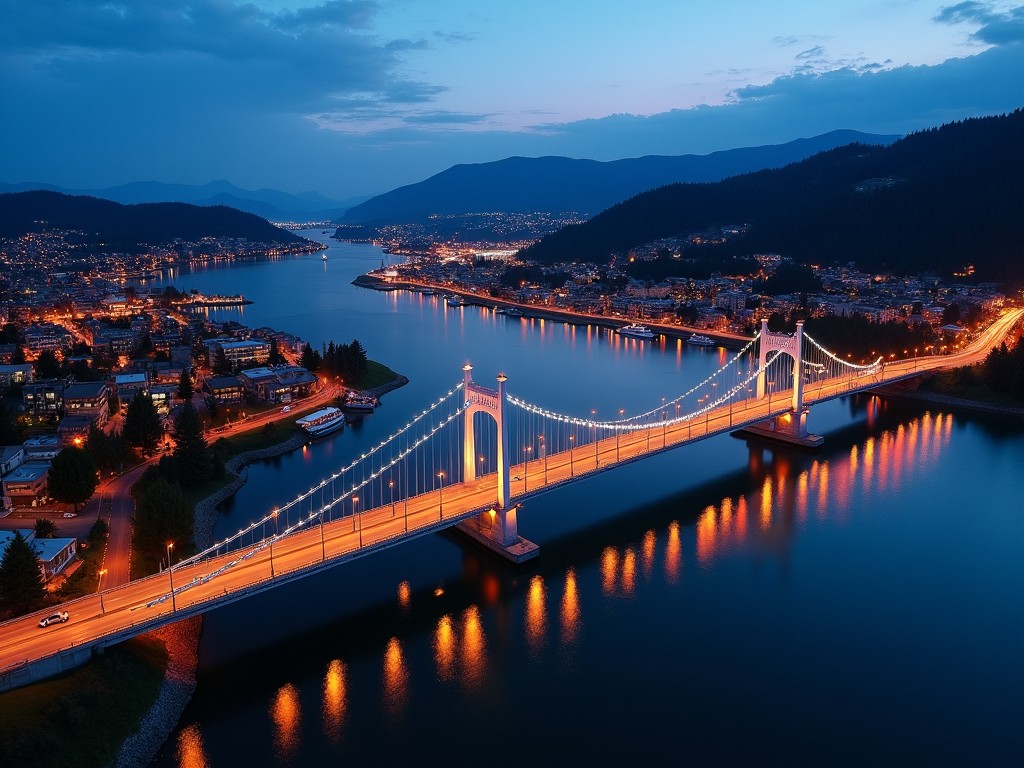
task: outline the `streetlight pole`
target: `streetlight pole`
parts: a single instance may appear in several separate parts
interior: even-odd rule
[[[359,499],[356,495],[352,497],[353,509],[354,523],[356,523],[358,527],[358,539],[359,547],[362,548],[361,525],[361,515],[357,511],[357,506]]]
[[[324,528],[324,519],[325,507],[322,507],[320,511],[320,528],[322,551],[322,560],[325,561],[326,559],[325,545]]]
[[[271,579],[275,576],[273,560],[273,544],[278,532],[278,511],[275,509],[272,513],[273,521],[274,519],[275,532],[270,542],[270,557]]]
[[[621,429],[621,425],[619,425],[620,428],[616,430],[616,462],[619,462],[620,458],[620,445]],[[620,421],[622,420],[624,413],[624,409],[619,409],[618,414],[619,412]]]
[[[170,589],[172,600],[172,611],[176,611],[176,605],[174,588],[173,583],[173,568],[171,564],[171,553],[174,546],[174,542],[167,542],[167,556],[169,580],[170,584]]]
[[[523,478],[524,486],[523,491],[525,495],[527,488],[527,483],[528,467],[529,455],[531,451],[532,446],[527,446],[523,448],[524,454],[524,459]]]
[[[101,569],[98,573],[98,588],[100,599],[101,615],[105,613],[105,609],[102,588],[101,589],[102,577],[107,573],[107,569]]]
[[[570,477],[572,478],[574,474],[573,463],[573,455],[574,439],[574,435],[569,435],[568,439],[570,443]]]
[[[391,499],[392,513],[392,517],[396,516],[395,515],[394,486],[394,480],[389,480],[388,484],[390,492]]]
[[[599,464],[599,446],[597,436],[596,413],[597,413],[596,409],[592,409],[591,411],[593,426],[593,431],[595,450],[595,470]]]
[[[443,520],[443,482],[445,474],[443,471],[438,471],[438,477],[440,482],[439,487],[439,520]]]
[[[544,484],[547,485],[547,459],[546,446],[544,440],[544,434],[539,435],[539,440],[540,450],[542,454],[543,458],[543,462]]]

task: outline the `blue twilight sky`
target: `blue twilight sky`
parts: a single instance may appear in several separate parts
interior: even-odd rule
[[[1024,4],[991,0],[947,3],[931,0],[518,0],[505,3],[465,0],[0,0],[0,182],[38,181],[85,189],[141,180],[199,184],[221,177],[243,187],[320,192],[336,199],[373,194],[422,179],[457,163],[554,154],[605,160],[651,154],[683,154],[786,141],[844,127],[878,133],[902,133],[969,116],[1000,113],[1024,106]]]

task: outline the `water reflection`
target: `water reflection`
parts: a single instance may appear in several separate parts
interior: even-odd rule
[[[397,637],[391,637],[385,650],[383,665],[383,698],[386,710],[392,715],[398,714],[405,706],[408,694],[408,670],[400,642]]]
[[[179,734],[177,741],[177,768],[208,768],[209,764],[206,756],[201,733],[197,724],[193,723],[184,728]]]
[[[453,676],[455,657],[455,637],[451,615],[447,614],[439,619],[435,628],[433,646],[438,678],[443,681],[450,681]]]
[[[346,667],[342,661],[335,659],[329,663],[323,686],[323,720],[325,733],[331,742],[335,743],[340,740],[346,709]]]
[[[409,609],[411,600],[411,587],[408,581],[402,581],[398,586],[398,598],[399,604],[402,609],[407,611]]]
[[[581,623],[580,602],[575,572],[571,567],[566,571],[566,578],[561,607],[561,639],[563,644],[569,644],[574,642],[578,639]]]
[[[300,740],[301,712],[298,689],[289,682],[278,690],[272,702],[270,709],[270,715],[274,728],[274,744],[276,753],[282,762],[289,762],[297,750]]]
[[[672,521],[668,528],[668,536],[665,563],[665,571],[666,581],[670,584],[675,584],[678,580],[680,575],[682,564],[682,554],[680,536],[680,526],[678,521]]]
[[[531,653],[536,654],[545,645],[547,626],[546,603],[546,589],[543,579],[540,575],[535,575],[531,578],[527,595],[526,614],[526,637]]]
[[[464,611],[462,619],[461,667],[462,675],[461,680],[466,687],[473,688],[477,687],[485,680],[486,664],[485,652],[486,648],[486,640],[482,625],[479,609],[476,605],[471,605]]]

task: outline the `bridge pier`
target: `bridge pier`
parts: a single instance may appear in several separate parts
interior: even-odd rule
[[[495,552],[516,563],[531,559],[539,554],[539,546],[519,536],[517,526],[517,506],[511,503],[509,458],[505,387],[507,377],[501,373],[497,378],[498,390],[491,390],[472,382],[472,365],[467,364],[463,367],[465,400],[467,405],[464,415],[463,473],[466,481],[476,479],[476,453],[473,417],[476,412],[486,412],[495,422],[497,429],[497,500],[495,505],[474,519],[458,523],[456,529]]]
[[[776,351],[788,354],[793,361],[792,374],[792,403],[789,411],[745,428],[739,432],[763,438],[808,448],[816,448],[823,444],[824,437],[807,432],[808,407],[803,405],[803,321],[797,321],[795,334],[776,333],[768,330],[766,318],[762,320],[759,348],[759,369],[765,370],[769,352]],[[767,390],[766,374],[762,372],[757,378],[757,398],[764,399]]]
[[[790,411],[771,418],[763,422],[751,425],[739,431],[744,434],[807,448],[816,448],[821,446],[825,440],[822,436],[809,433],[806,426],[810,408],[804,407],[798,415]]]

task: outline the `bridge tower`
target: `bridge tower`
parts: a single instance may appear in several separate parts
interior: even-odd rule
[[[518,535],[517,522],[518,505],[511,504],[510,471],[505,384],[508,378],[502,373],[497,376],[497,390],[484,387],[472,381],[472,366],[467,364],[463,367],[464,377],[464,394],[466,405],[463,417],[464,434],[463,457],[463,477],[466,484],[477,479],[477,455],[473,421],[474,415],[479,412],[487,413],[495,422],[497,429],[497,489],[496,504],[477,518],[457,524],[460,530],[503,556],[518,563],[539,555],[539,547]]]
[[[762,320],[759,348],[759,367],[762,371],[757,380],[757,399],[763,399],[766,395],[768,384],[764,370],[770,352],[777,351],[789,355],[793,362],[792,373],[792,397],[789,411],[747,428],[748,432],[761,436],[809,447],[816,447],[822,444],[824,438],[807,432],[807,417],[810,409],[803,405],[803,320],[797,321],[794,335],[769,331],[766,318]]]

